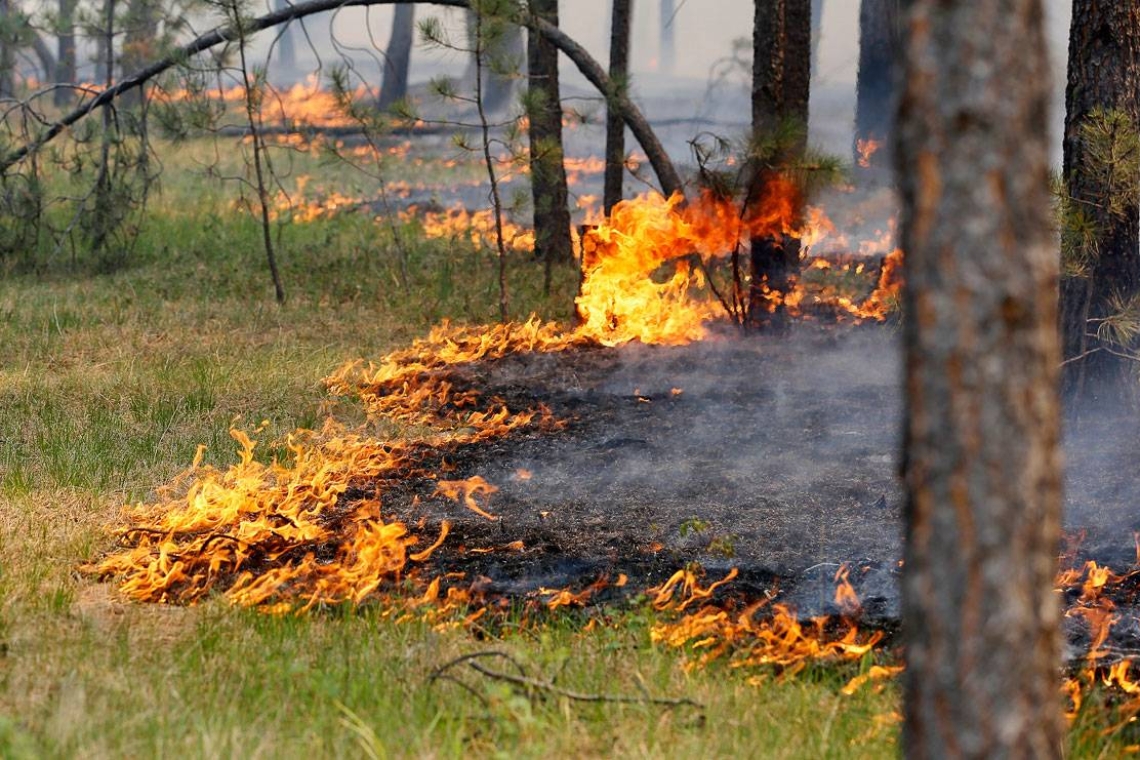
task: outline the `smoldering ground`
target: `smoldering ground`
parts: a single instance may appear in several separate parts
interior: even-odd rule
[[[387,507],[407,521],[452,522],[452,546],[502,546],[521,540],[525,550],[475,556],[447,553],[449,566],[482,577],[486,588],[513,595],[545,587],[581,586],[601,575],[629,574],[632,588],[646,588],[687,563],[698,562],[712,579],[739,568],[739,589],[794,605],[803,615],[835,614],[835,572],[846,564],[868,619],[890,624],[899,614],[897,581],[902,550],[902,487],[898,476],[902,406],[900,330],[894,325],[841,326],[803,323],[786,336],[741,335],[728,328],[704,341],[680,347],[625,346],[514,355],[461,368],[461,378],[514,408],[543,404],[568,425],[560,430],[498,440],[457,451],[447,459],[447,480],[481,476],[499,489],[481,504],[499,519],[490,521],[435,493],[430,479],[397,492]],[[1137,485],[1128,465],[1136,460],[1135,415],[1087,415],[1067,420],[1066,525],[1075,564],[1094,558],[1122,572],[1134,565]],[[1069,638],[1080,640],[1079,620]]]

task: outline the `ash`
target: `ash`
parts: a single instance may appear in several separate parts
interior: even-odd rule
[[[897,621],[899,610],[897,582],[902,551],[902,486],[898,476],[902,409],[901,332],[890,326],[836,327],[804,323],[785,336],[722,334],[682,347],[630,346],[516,355],[459,369],[465,379],[517,410],[545,403],[567,427],[460,449],[449,458],[448,480],[480,475],[499,488],[485,507],[501,519],[491,522],[446,499],[431,496],[431,481],[406,489],[389,508],[410,521],[452,521],[455,541],[473,546],[503,545],[520,539],[527,548],[523,553],[464,556],[454,568],[479,572],[496,591],[521,594],[542,586],[570,586],[601,574],[629,573],[635,589],[657,583],[688,562],[699,562],[714,579],[734,566],[742,572],[734,587],[794,605],[803,615],[834,614],[835,571],[845,563],[869,621]],[[1067,421],[1068,488],[1066,532],[1076,539],[1073,563],[1093,557],[1122,571],[1134,566],[1137,484],[1130,468],[1140,443],[1121,416],[1085,413]]]

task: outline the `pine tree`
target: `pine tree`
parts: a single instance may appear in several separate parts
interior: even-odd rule
[[[907,392],[905,426],[906,547],[903,569],[904,747],[907,758],[1061,757],[1062,724],[1058,688],[1060,608],[1053,586],[1060,528],[1059,402],[1057,392],[1060,358],[1056,322],[1058,266],[1049,207],[1049,140],[1044,128],[1051,95],[1041,0],[978,0],[949,4],[941,0],[912,0],[908,3],[897,149],[906,281],[904,332]]]
[[[1066,359],[1065,386],[1070,393],[1086,389],[1093,398],[1136,370],[1136,361],[1125,357],[1135,349],[1136,330],[1130,328],[1140,317],[1140,159],[1135,131],[1140,127],[1140,7],[1134,2],[1103,3],[1092,0],[1074,0],[1070,39],[1063,168],[1067,234],[1063,236],[1064,278],[1061,291],[1063,345]]]

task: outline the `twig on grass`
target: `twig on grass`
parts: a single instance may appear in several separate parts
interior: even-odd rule
[[[635,696],[580,692],[559,687],[551,681],[530,677],[523,665],[511,655],[500,651],[490,650],[466,654],[451,660],[435,669],[429,677],[428,681],[445,680],[455,682],[468,691],[479,696],[473,687],[454,674],[455,669],[463,664],[492,680],[505,682],[522,688],[528,698],[540,696],[554,696],[580,702],[596,703],[647,704],[668,707],[688,706],[703,711],[704,705],[686,697],[677,698],[653,697],[641,686],[642,696]],[[516,670],[518,674],[491,669],[481,662],[488,659],[503,659]]]

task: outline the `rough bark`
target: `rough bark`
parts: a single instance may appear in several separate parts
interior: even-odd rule
[[[660,5],[659,67],[659,71],[664,74],[672,74],[675,69],[676,50],[675,43],[675,17],[677,10],[674,0],[661,0]]]
[[[778,154],[753,157],[748,203],[764,203],[771,181],[802,157],[806,144],[810,87],[811,33],[811,0],[755,0],[753,39],[752,126],[754,147],[776,134],[790,132],[794,137],[787,139]],[[768,290],[786,294],[793,286],[798,273],[800,248],[798,240],[786,235],[754,238],[751,243],[751,289],[749,299],[749,322],[756,325],[782,326],[786,312],[781,300],[770,314],[769,300],[764,296]]]
[[[222,25],[171,51],[170,55],[155,62],[104,91],[51,125],[36,139],[7,153],[0,162],[0,174],[48,144],[66,129],[99,108],[203,51],[238,38],[238,30],[231,25]],[[665,195],[684,191],[680,177],[652,128],[635,103],[619,93],[613,100],[621,110],[628,126],[645,152]],[[469,0],[311,0],[246,21],[244,28],[247,35],[332,9],[422,2],[443,7],[469,8]],[[604,70],[583,47],[559,29],[539,19],[531,17],[525,20],[528,27],[537,29],[570,59],[594,88],[603,93],[613,92],[613,88]]]
[[[1089,262],[1083,277],[1067,277],[1062,285],[1062,328],[1066,360],[1065,385],[1067,391],[1087,390],[1095,397],[1135,369],[1134,362],[1109,353],[1122,349],[1096,337],[1098,321],[1113,313],[1119,303],[1140,295],[1140,206],[1136,189],[1140,182],[1133,166],[1127,173],[1115,169],[1116,179],[1130,186],[1130,193],[1121,193],[1110,187],[1103,167],[1096,167],[1081,129],[1096,108],[1126,113],[1135,128],[1140,128],[1140,7],[1134,2],[1101,2],[1093,0],[1073,0],[1070,37],[1063,170],[1067,192],[1074,205],[1092,224],[1097,238],[1097,255]],[[1122,209],[1110,209],[1110,197],[1118,204],[1130,194]],[[1075,251],[1065,250],[1066,257]]]
[[[397,5],[393,19],[393,26],[388,45],[385,51],[385,66],[378,106],[382,110],[387,110],[407,96],[410,58],[415,32],[415,5]]]
[[[894,99],[895,80],[899,42],[898,28],[899,0],[862,0],[860,8],[860,46],[856,93],[855,142],[853,146],[853,161],[858,179],[866,181],[878,178],[884,168],[891,167],[891,132],[895,108]],[[867,141],[872,141],[878,147],[873,149]]]
[[[75,22],[75,12],[78,0],[59,0],[58,5],[57,34],[57,64],[55,74],[55,82],[61,84],[75,84],[77,80],[77,68]],[[71,101],[73,95],[68,89],[60,87],[53,95],[54,105],[61,107]]]
[[[545,268],[544,291],[549,295],[553,263],[572,260],[571,222],[568,206],[567,179],[563,160],[562,113],[558,71],[558,49],[538,32],[531,30],[528,41],[528,67],[529,89],[528,106],[531,180],[535,237],[535,255],[543,260]],[[529,0],[530,12],[554,26],[558,25],[558,0]]]
[[[603,200],[605,215],[609,215],[613,207],[622,199],[623,191],[625,151],[625,123],[617,109],[607,106],[605,164]],[[609,80],[624,93],[628,93],[630,35],[633,0],[612,0],[611,29],[609,56]]]
[[[905,429],[906,544],[903,585],[905,753],[910,758],[1060,757],[1062,730],[1058,689],[1060,609],[1052,588],[1061,522],[1058,391],[1059,344],[1055,327],[1058,263],[1051,230],[1047,130],[1050,89],[1041,0],[977,0],[969,3],[911,0],[906,11],[903,79],[898,119],[897,168],[903,203],[902,234],[905,263],[906,422]]]

